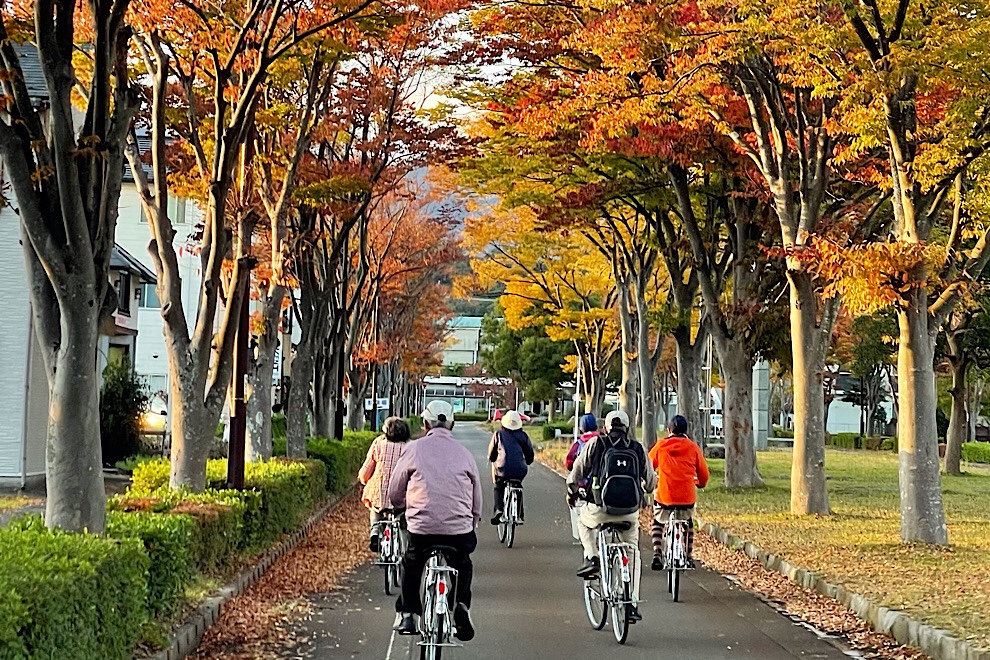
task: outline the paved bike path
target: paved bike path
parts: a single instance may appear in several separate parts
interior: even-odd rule
[[[514,547],[510,550],[499,544],[495,528],[486,523],[491,511],[491,488],[485,485],[485,518],[479,532],[479,546],[473,557],[475,566],[473,618],[477,632],[475,639],[460,648],[445,651],[443,657],[452,660],[530,660],[597,657],[636,660],[676,659],[681,660],[749,657],[767,660],[798,658],[840,659],[847,656],[812,631],[794,623],[714,572],[699,570],[683,574],[680,603],[672,603],[666,590],[665,574],[644,569],[641,611],[645,620],[631,627],[626,645],[618,647],[608,625],[601,631],[592,630],[585,614],[581,582],[574,574],[582,555],[572,538],[561,477],[537,464],[525,481],[526,524],[518,529]],[[382,569],[367,565],[346,578],[347,587],[334,593],[311,598],[316,610],[310,619],[291,625],[289,639],[295,640],[280,658],[364,658],[378,660],[408,660],[420,657],[414,639],[393,635],[394,598],[384,595]],[[476,423],[455,426],[455,434],[476,456],[483,480],[489,480],[484,454],[490,433]],[[644,558],[651,556],[645,534],[642,544]]]

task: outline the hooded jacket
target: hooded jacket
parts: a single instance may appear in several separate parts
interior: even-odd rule
[[[674,506],[690,506],[696,503],[696,486],[704,488],[707,484],[710,476],[707,464],[701,450],[696,443],[686,436],[679,435],[668,437],[654,445],[649,454],[650,460],[658,475],[658,483],[655,496],[657,502],[663,505]]]

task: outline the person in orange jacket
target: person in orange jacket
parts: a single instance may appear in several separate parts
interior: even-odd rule
[[[694,568],[692,556],[694,535],[693,518],[697,496],[696,487],[705,488],[709,479],[709,470],[702,451],[698,445],[687,436],[687,421],[682,415],[675,415],[668,424],[668,437],[654,445],[649,454],[650,459],[658,475],[658,483],[656,491],[654,508],[655,516],[651,532],[654,549],[654,556],[651,566],[651,570],[662,570],[664,566],[662,554],[664,533],[669,519],[688,520],[686,552],[688,559],[688,567]]]

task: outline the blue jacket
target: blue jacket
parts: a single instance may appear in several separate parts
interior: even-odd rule
[[[501,478],[522,480],[528,472],[528,466],[534,461],[534,451],[528,435],[522,429],[511,431],[503,428],[494,433],[488,451],[489,461],[495,464],[495,474]]]

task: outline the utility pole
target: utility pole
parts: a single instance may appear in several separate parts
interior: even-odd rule
[[[228,452],[227,487],[240,490],[244,488],[246,429],[246,413],[245,384],[248,356],[250,289],[251,284],[250,273],[257,261],[249,256],[241,258],[243,267],[248,269],[241,284],[242,288],[237,331],[235,337],[235,344],[230,424],[231,428]]]
[[[339,331],[337,338],[337,369],[336,398],[334,426],[334,438],[339,441],[343,441],[345,408],[344,391],[345,369],[345,345],[347,340],[346,333],[348,321],[347,314],[347,291],[349,276],[348,270],[349,260],[349,235],[344,238],[340,272],[341,272],[340,291],[340,311],[341,317],[338,325]]]

